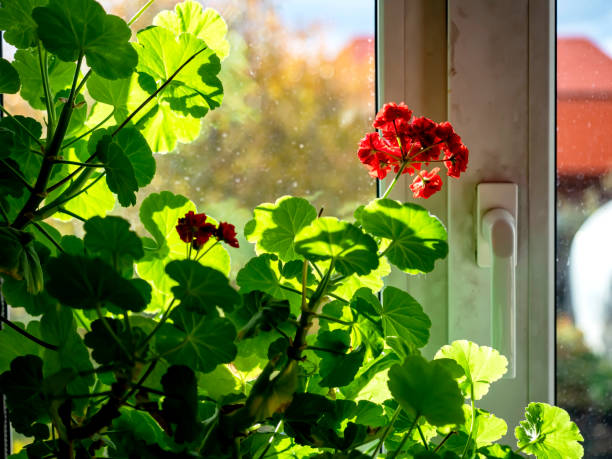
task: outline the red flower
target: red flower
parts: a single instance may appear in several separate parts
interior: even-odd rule
[[[411,189],[415,198],[427,198],[442,189],[442,180],[438,174],[439,168],[435,168],[430,171],[432,172],[423,171],[418,175],[415,178],[413,182],[410,186]]]
[[[386,142],[376,133],[369,133],[360,141],[358,155],[360,160],[369,170],[369,174],[373,177],[377,177],[381,179],[385,178],[392,166],[397,166],[401,157],[401,153],[399,148],[391,146]]]
[[[383,106],[376,116],[373,125],[374,129],[381,129],[384,131],[394,131],[393,123],[397,120],[404,120],[408,123],[412,115],[412,111],[403,103],[398,104],[392,103],[388,103]]]
[[[211,236],[215,236],[217,229],[212,223],[206,223],[198,228],[198,231],[196,236],[192,243],[194,249],[198,250],[207,243]]]
[[[236,233],[234,225],[222,221],[216,231],[216,236],[218,239],[223,241],[230,245],[230,246],[238,248],[239,247],[239,243],[236,237]]]
[[[193,211],[189,211],[184,218],[179,218],[176,228],[177,231],[181,240],[187,243],[190,243],[197,237],[199,228],[204,225],[207,217],[204,213],[199,214],[195,214]]]
[[[464,145],[460,145],[459,147],[449,153],[446,154],[444,158],[447,169],[447,175],[452,177],[459,178],[461,172],[465,172],[467,167],[469,151]]]

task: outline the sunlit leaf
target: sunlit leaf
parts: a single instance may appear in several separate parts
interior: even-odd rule
[[[37,25],[32,16],[32,12],[33,8],[47,4],[47,0],[3,0],[0,9],[0,30],[6,31],[3,35],[4,40],[18,48],[28,48],[36,45],[37,37]]]
[[[378,267],[366,275],[353,274],[344,279],[331,290],[331,292],[347,300],[353,297],[353,296],[357,290],[364,287],[370,289],[374,293],[378,293],[384,286],[384,278],[391,273],[391,266],[385,257],[380,258]]]
[[[280,198],[274,203],[262,203],[253,210],[254,219],[245,225],[245,235],[248,241],[256,243],[256,250],[257,254],[266,253],[276,253],[283,262],[302,258],[295,250],[295,237],[300,230],[313,222],[317,215],[316,210],[307,200],[300,198],[285,196]]]
[[[400,202],[388,199],[376,199],[363,208],[356,215],[364,230],[373,235],[386,239],[388,243],[384,253],[391,263],[408,273],[415,274],[433,271],[435,260],[445,257],[448,253],[447,234],[441,222],[435,217],[431,216],[427,210],[420,206],[410,203],[401,204]]]
[[[181,70],[178,74],[157,97],[158,104],[148,107],[136,123],[154,152],[169,152],[175,148],[177,141],[186,143],[195,140],[200,130],[200,123],[198,119],[204,117],[208,111],[220,106],[223,96],[223,88],[217,76],[220,70],[220,61],[214,52],[206,46],[205,42],[190,34],[182,34],[177,38],[169,31],[161,27],[152,27],[139,32],[137,38],[138,42],[135,46],[139,57],[138,71],[149,76],[148,80],[140,76],[139,83],[142,88],[151,93],[168,79],[184,64],[193,57]]]
[[[167,29],[177,36],[183,33],[187,33],[192,34],[198,38],[204,40],[209,47],[215,52],[220,59],[224,59],[228,55],[230,45],[226,39],[227,29],[227,25],[222,17],[214,10],[210,8],[203,9],[200,3],[191,0],[187,0],[176,5],[174,11],[165,10],[157,14],[153,20],[153,24]]]
[[[11,63],[5,59],[0,58],[0,93],[5,94],[14,94],[18,92],[21,84],[19,75],[17,71]]]
[[[0,132],[0,139],[3,139],[4,144],[0,150],[0,157],[4,156],[8,151],[10,158],[14,159],[19,165],[19,170],[23,175],[28,183],[33,186],[38,174],[42,162],[41,157],[32,151],[41,149],[30,134],[39,140],[42,134],[42,127],[35,119],[16,115],[14,119],[7,117],[0,118],[0,131],[4,129],[4,132]]]
[[[32,15],[38,26],[38,34],[45,47],[64,61],[76,61],[79,55],[84,55],[87,61],[87,65],[104,78],[112,79],[127,77],[133,72],[138,60],[137,54],[129,43],[131,32],[125,21],[116,16],[106,14],[102,6],[93,0],[50,0],[47,6],[33,9]]]
[[[103,164],[106,172],[106,181],[109,189],[116,194],[119,202],[124,208],[136,204],[136,193],[138,186],[134,169],[128,157],[119,145],[113,142],[111,136],[106,135],[97,143],[96,153]]]
[[[377,253],[377,246],[374,240],[368,235],[363,233],[361,229],[351,224],[332,217],[324,217],[316,220],[310,225],[300,230],[295,239],[295,251],[311,261],[326,260],[333,260],[336,270],[342,274],[349,275],[355,273],[364,275],[377,268],[379,264]]]
[[[214,318],[176,308],[171,314],[174,324],[167,324],[162,327],[156,336],[156,348],[171,364],[182,364],[206,373],[214,370],[219,364],[232,362],[236,356],[237,350],[233,342],[236,337],[236,329],[228,319],[218,317]]]
[[[20,93],[21,97],[29,103],[33,108],[41,110],[45,108],[45,97],[41,75],[37,49],[32,48],[30,49],[19,49],[15,54],[13,65],[18,72],[21,80],[21,88]],[[48,58],[48,78],[51,96],[54,98],[59,91],[69,88],[71,84],[75,71],[76,65],[70,61],[70,63],[62,61],[52,54]]]
[[[534,455],[540,458],[555,459],[577,459],[583,457],[584,451],[580,442],[584,441],[576,424],[570,420],[568,413],[561,408],[544,403],[530,403],[526,409],[525,418],[515,430],[515,435],[517,439],[517,446],[526,453]]]
[[[411,417],[424,416],[431,425],[438,426],[453,424],[461,424],[465,421],[462,407],[464,398],[454,378],[439,361],[427,361],[419,355],[412,355],[407,357],[402,365],[396,365],[390,368],[388,386],[394,398]]]
[[[467,398],[471,396],[470,386],[474,384],[474,399],[479,400],[488,392],[490,384],[500,379],[506,373],[508,360],[496,350],[490,347],[484,346],[479,346],[472,342],[465,340],[459,340],[447,345],[443,346],[436,354],[435,358],[447,358],[455,360],[464,370],[465,376],[459,379],[459,384]]]

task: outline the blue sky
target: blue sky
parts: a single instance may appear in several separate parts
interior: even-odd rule
[[[557,0],[557,32],[559,37],[578,36],[588,37],[593,41],[603,50],[612,56],[612,0]]]

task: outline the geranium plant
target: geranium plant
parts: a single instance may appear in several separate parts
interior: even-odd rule
[[[15,457],[213,458],[316,457],[513,458],[520,451],[542,457],[582,457],[581,434],[563,410],[543,403],[530,404],[516,432],[517,448],[493,444],[508,431],[505,421],[477,407],[477,403],[506,371],[507,360],[493,349],[460,340],[442,348],[431,361],[419,353],[428,341],[431,321],[417,301],[406,292],[382,282],[393,266],[411,275],[429,272],[448,251],[446,231],[440,221],[419,206],[386,198],[403,173],[413,174],[413,195],[426,198],[441,188],[440,168],[456,179],[467,169],[468,151],[450,124],[414,117],[406,105],[386,104],[373,124],[382,134],[370,133],[361,141],[358,156],[374,177],[383,178],[392,169],[396,175],[384,196],[356,209],[353,222],[323,215],[305,199],[287,196],[258,206],[243,231],[258,253],[230,280],[229,259],[238,242],[233,223],[217,221],[185,197],[167,192],[151,194],[140,203],[140,221],[148,234],[138,235],[124,218],[108,216],[100,201],[117,199],[121,206],[136,205],[136,191],[149,183],[155,172],[154,152],[167,152],[198,137],[201,118],[221,104],[224,89],[217,76],[228,48],[225,23],[217,13],[190,0],[158,15],[132,40],[128,23],[107,13],[93,0],[2,0],[0,22],[6,40],[18,48],[13,61],[0,60],[0,93],[17,93],[34,108],[44,110],[44,124],[1,108],[5,115],[0,122],[0,240],[2,293],[12,308],[23,308],[34,318],[25,325],[1,316],[0,390],[5,396],[12,428],[32,441]],[[83,221],[84,238],[59,233],[48,221],[60,215]]]

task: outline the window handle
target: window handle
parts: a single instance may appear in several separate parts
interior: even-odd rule
[[[517,234],[516,216],[518,192],[516,184],[499,183],[501,184],[479,184],[478,189],[478,213],[479,221],[477,226],[479,234],[477,247],[479,266],[490,268],[490,303],[491,345],[508,358],[508,371],[504,377],[513,379],[516,375],[516,286]]]

